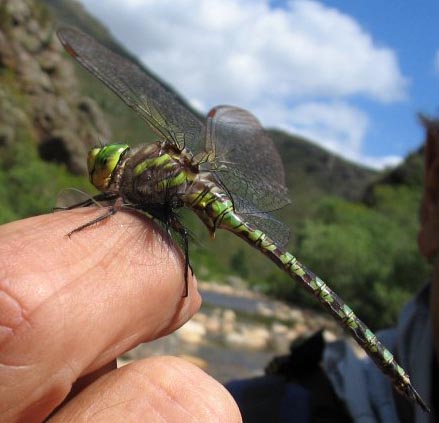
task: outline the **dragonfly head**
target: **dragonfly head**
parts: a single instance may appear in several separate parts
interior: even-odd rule
[[[90,150],[88,154],[87,164],[88,168],[90,182],[99,190],[103,192],[108,191],[113,178],[113,176],[122,158],[129,149],[128,144],[109,144],[101,147],[95,147]]]

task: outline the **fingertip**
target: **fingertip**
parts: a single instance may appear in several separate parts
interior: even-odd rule
[[[188,275],[189,295],[184,299],[184,261],[177,249],[170,247],[146,219],[121,212],[103,222],[73,234],[70,239],[65,234],[103,212],[99,208],[84,209],[39,216],[5,225],[0,230],[0,288],[7,292],[12,311],[18,316],[13,322],[14,327],[8,336],[10,356],[19,356],[23,350],[36,357],[43,377],[70,362],[75,362],[75,377],[94,370],[119,355],[139,344],[170,333],[185,323],[199,309],[201,302],[194,277]],[[45,344],[54,346],[47,350]],[[20,336],[16,336],[20,328]]]
[[[93,422],[131,421],[166,422],[200,422],[237,423],[242,421],[238,407],[231,396],[224,387],[197,367],[181,359],[174,357],[153,357],[148,359],[137,361],[104,376],[88,387],[58,412],[50,422],[55,423],[59,422],[84,421],[86,416],[93,415]]]

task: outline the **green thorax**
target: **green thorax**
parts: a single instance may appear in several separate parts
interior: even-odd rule
[[[198,171],[198,165],[193,163],[192,156],[185,150],[181,151],[165,141],[135,148],[131,148],[124,144],[112,144],[92,149],[89,154],[88,162],[90,179],[94,186],[101,191],[119,194],[125,203],[146,208],[150,204],[165,205],[176,207],[184,205],[183,197],[196,178]]]
[[[201,219],[213,235],[217,228],[228,226],[228,222],[233,215],[233,204],[231,199],[218,182],[211,172],[200,172],[198,163],[195,163],[191,155],[184,150],[180,151],[167,142],[158,142],[153,144],[132,149],[125,144],[112,144],[92,149],[89,154],[88,164],[91,181],[96,188],[104,192],[119,194],[124,202],[146,210],[152,206],[163,206],[174,208],[185,206],[193,210]]]

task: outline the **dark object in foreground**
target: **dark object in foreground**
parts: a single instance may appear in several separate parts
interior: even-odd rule
[[[299,342],[293,342],[290,348],[290,354],[274,357],[266,367],[264,376],[248,379],[231,381],[225,385],[238,404],[244,421],[250,423],[280,422],[299,423],[309,422],[318,423],[351,423],[352,419],[343,403],[337,396],[325,372],[321,366],[321,362],[325,343],[322,330]]]

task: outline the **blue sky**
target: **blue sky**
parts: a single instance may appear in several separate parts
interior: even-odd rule
[[[369,166],[378,167],[394,164],[422,143],[422,132],[417,122],[416,113],[439,114],[439,23],[439,2],[435,0],[414,1],[342,0],[323,1],[307,0],[123,0],[108,0],[101,2],[82,0],[86,8],[109,28],[113,35],[155,72],[181,92],[196,107],[205,113],[216,104],[232,104],[251,110],[266,126],[278,127],[300,134],[345,157]]]
[[[435,0],[423,0],[418,2],[393,0],[389,1],[353,1],[333,0],[326,3],[354,17],[377,41],[390,47],[396,52],[403,75],[409,79],[408,94],[406,101],[389,105],[383,108],[376,104],[364,104],[360,103],[371,116],[373,126],[365,141],[365,149],[373,155],[390,153],[399,156],[403,156],[422,142],[423,134],[415,115],[420,112],[439,116],[439,2]],[[380,140],[387,140],[387,144],[380,142]]]

